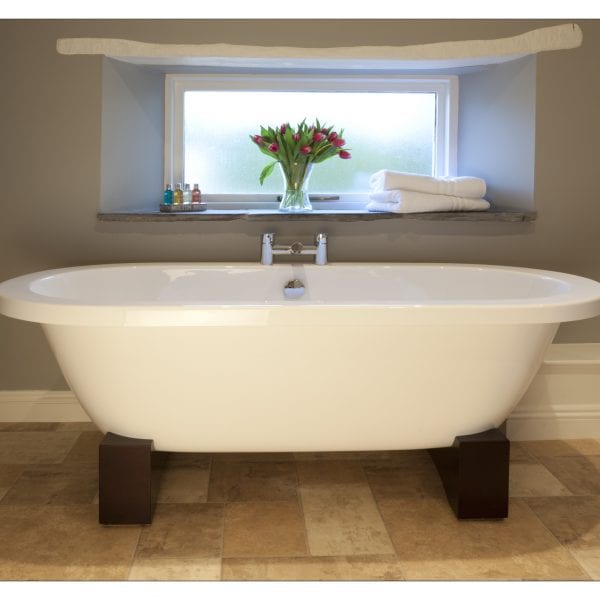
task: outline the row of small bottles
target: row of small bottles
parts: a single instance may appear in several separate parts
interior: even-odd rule
[[[174,191],[171,184],[167,184],[164,193],[163,203],[166,205],[172,205],[196,203],[201,203],[201,192],[198,184],[194,184],[194,188],[190,190],[190,184],[187,182],[182,190],[182,183],[177,183]]]

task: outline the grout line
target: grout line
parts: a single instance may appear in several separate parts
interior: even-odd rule
[[[534,508],[534,507],[530,505],[527,498],[521,498],[521,499],[531,512],[553,539],[555,539],[560,548],[564,549],[575,561],[579,566],[585,574],[593,580],[593,578],[587,570],[573,554],[568,546],[564,545],[551,530],[537,513]],[[546,497],[541,498],[547,498],[552,499],[557,497]],[[573,496],[562,496],[568,498]],[[598,497],[596,496],[589,496],[592,497]]]
[[[220,562],[219,577],[219,581],[223,581],[223,564],[224,552],[225,530],[225,524],[227,508],[227,503],[224,499],[221,503],[222,509],[221,543],[219,555]],[[212,475],[213,469],[212,470],[214,457],[210,457],[209,474],[207,492],[207,504],[208,502],[209,492],[211,484]]]
[[[580,567],[585,574],[593,581],[597,581],[594,577],[587,569],[584,564],[582,564],[578,558],[572,551],[569,547],[562,546],[562,544],[561,543],[561,547],[565,548],[565,549],[571,556]]]
[[[296,459],[294,459],[294,468],[296,476],[296,492],[297,502],[301,512],[302,516],[303,524],[304,540],[307,553],[307,557],[313,556],[310,546],[309,541],[307,521],[300,489],[301,488],[299,479],[298,468],[298,463]]]
[[[405,575],[400,563],[400,558],[398,555],[397,550],[395,545],[391,534],[386,522],[381,512],[379,504],[376,498],[368,478],[364,470],[364,465],[361,465],[360,467],[366,480],[369,491],[372,497],[377,511],[384,526],[385,531],[388,536],[391,546],[394,552],[394,555],[399,564],[400,571],[404,579],[406,579]]]
[[[207,478],[206,495],[206,499],[204,503],[207,504],[209,503],[209,494],[211,482],[213,467],[213,459],[210,455],[208,458],[208,474]]]
[[[554,477],[574,496],[581,497],[579,496],[591,495],[586,493],[580,494],[573,490],[573,488],[559,476],[555,469],[551,468],[544,460],[540,459],[540,464],[544,466],[549,473]],[[576,456],[547,457],[543,457],[550,460],[550,463],[554,459],[583,459],[588,464],[592,464],[587,455],[580,455]]]
[[[125,580],[130,582],[130,577],[132,568],[136,558],[139,547],[139,545],[141,538],[142,530],[144,526],[139,526],[138,538],[134,547],[129,564],[126,575]]]

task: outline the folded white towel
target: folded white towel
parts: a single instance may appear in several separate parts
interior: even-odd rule
[[[486,184],[484,180],[476,177],[443,177],[439,178],[428,176],[389,170],[380,170],[371,176],[369,181],[372,192],[378,192],[396,189],[409,190],[426,193],[469,198],[484,198],[486,191]]]
[[[366,207],[370,212],[383,212],[406,213],[459,211],[482,211],[490,208],[490,203],[482,198],[477,199],[435,194],[426,194],[418,192],[403,190],[393,190],[385,192],[369,193],[369,202]]]

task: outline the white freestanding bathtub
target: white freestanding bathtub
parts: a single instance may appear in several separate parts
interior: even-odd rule
[[[581,277],[546,271],[507,267],[449,264],[388,264],[282,265],[175,263],[109,265],[52,270],[19,277],[0,284],[0,312],[11,317],[41,323],[66,378],[87,413],[100,429],[128,437],[153,439],[156,451],[316,451],[432,448],[450,446],[455,438],[500,426],[519,401],[536,372],[560,322],[600,315],[600,284]],[[295,300],[283,297],[284,284],[296,278],[305,285],[305,294]]]

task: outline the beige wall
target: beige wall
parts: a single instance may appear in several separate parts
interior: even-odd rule
[[[564,21],[489,20],[423,21],[398,20],[300,21],[4,21],[0,21],[0,164],[2,168],[0,234],[0,280],[41,269],[104,262],[169,260],[259,260],[259,235],[266,227],[258,223],[218,223],[148,224],[98,223],[96,217],[100,194],[100,156],[102,59],[96,56],[59,56],[54,48],[58,37],[120,37],[150,42],[215,43],[316,46],[405,44],[508,36]],[[379,222],[326,224],[279,224],[274,230],[283,235],[313,234],[317,228],[329,232],[331,260],[440,261],[517,265],[566,271],[600,280],[600,202],[597,147],[600,131],[600,20],[574,20],[583,28],[584,42],[580,49],[540,54],[537,64],[535,204],[540,216],[533,225],[478,223]],[[0,317],[0,389],[27,389],[63,387],[64,383],[39,326]],[[561,326],[557,341],[600,341],[600,318]]]

